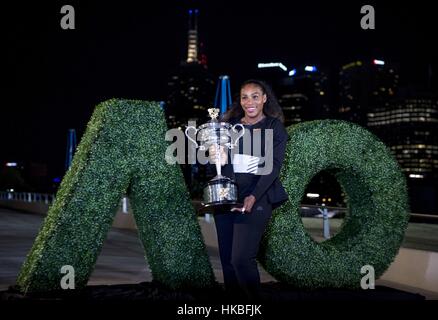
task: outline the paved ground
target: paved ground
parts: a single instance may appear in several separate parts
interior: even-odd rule
[[[416,223],[409,223],[402,246],[406,248],[438,252],[438,224]],[[318,241],[322,241],[323,230],[322,221],[321,219],[309,218],[303,218],[303,222],[308,232]],[[337,233],[342,222],[342,219],[329,219],[330,225],[330,233],[332,236]]]
[[[105,284],[136,283],[152,280],[150,270],[144,257],[144,252],[135,230],[129,230],[112,228],[108,236],[89,281],[90,285]],[[0,290],[5,290],[11,285],[15,283],[16,277],[24,260],[32,245],[38,232],[44,217],[43,215],[31,214],[0,208]],[[207,247],[210,258],[216,277],[219,282],[223,282],[221,267],[217,249],[208,245]],[[271,276],[262,270],[262,281],[270,281],[274,279]]]
[[[145,260],[142,247],[134,230],[113,229],[110,232],[89,281],[89,285],[106,284],[137,283],[152,280],[149,268]],[[5,290],[11,285],[15,283],[16,277],[25,258],[31,247],[43,220],[44,215],[31,214],[0,208],[0,290]],[[438,251],[438,225],[412,224],[408,228],[403,246],[420,249]],[[316,238],[321,240],[322,228],[320,219],[303,218],[304,223],[308,231]],[[207,246],[211,263],[218,281],[222,282],[221,268],[217,250],[214,246]],[[260,267],[262,283],[275,280]],[[340,224],[339,220],[331,220],[331,230],[335,233]]]

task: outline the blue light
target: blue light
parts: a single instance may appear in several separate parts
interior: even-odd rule
[[[191,15],[192,14],[192,10],[191,9],[187,12]]]
[[[312,72],[316,72],[317,70],[318,69],[314,66],[305,66],[305,71]]]
[[[62,180],[58,177],[57,177],[53,179],[54,184],[55,183],[58,183]]]
[[[294,76],[296,73],[296,69],[292,69],[289,73],[289,76]]]

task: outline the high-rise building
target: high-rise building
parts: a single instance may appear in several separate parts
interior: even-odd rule
[[[215,91],[214,78],[208,71],[207,64],[207,59],[205,55],[202,51],[203,47],[199,40],[198,29],[198,24],[199,10],[188,10],[188,31],[187,54],[181,63],[178,71],[168,80],[168,96],[164,104],[164,108],[169,128],[184,127],[190,121],[195,121],[199,123],[207,119],[208,114],[207,109],[213,105]]]
[[[215,95],[215,77],[210,74],[207,67],[207,58],[203,51],[204,49],[203,45],[199,38],[198,27],[199,10],[195,9],[193,10],[188,10],[188,29],[187,54],[182,60],[176,73],[168,80],[168,95],[166,100],[163,105],[167,122],[169,128],[180,128],[183,132],[190,122],[197,122],[189,124],[197,126],[196,127],[209,120],[207,109],[213,106]],[[202,195],[202,188],[207,179],[208,172],[205,165],[193,164],[188,164],[188,158],[186,154],[186,162],[181,167],[187,185],[193,198],[200,198]],[[186,146],[190,148],[194,147],[186,139]]]
[[[315,66],[303,66],[288,70],[283,63],[278,62],[258,63],[258,77],[270,83],[279,101],[284,113],[286,126],[303,121],[327,118],[329,113],[328,86],[328,79],[326,73],[322,72]]]
[[[195,9],[196,10],[189,10],[189,15],[188,38],[188,43],[187,52],[188,50],[186,62],[189,63],[197,63],[199,62],[198,57],[198,48],[199,44],[198,39],[198,22],[197,24],[199,10]]]
[[[288,76],[281,79],[278,89],[278,93],[279,101],[283,109],[285,117],[285,124],[288,125],[304,121],[319,119],[324,119],[329,117],[330,108],[328,86],[328,79],[326,73],[319,70],[317,66],[306,65],[289,71]]]
[[[223,75],[221,76],[220,76],[218,81],[217,86],[214,105],[216,108],[220,109],[220,114],[224,114],[230,107],[232,103],[230,84],[230,80],[228,76],[227,75]]]
[[[366,127],[385,143],[395,157],[406,176],[411,200],[411,211],[423,213],[428,212],[432,213],[438,210],[438,140],[438,103],[437,94],[411,87],[407,88],[400,88],[398,72],[396,67],[380,60],[371,60],[367,61],[356,61],[343,66],[340,75],[340,97],[339,116],[343,119],[357,123]]]
[[[413,210],[423,211],[432,211],[438,209],[438,195],[437,186],[438,176],[438,95],[430,93],[421,93],[412,89],[402,90],[394,100],[387,105],[377,108],[372,112],[368,113],[368,128],[381,138],[390,149],[400,165],[407,178],[410,191],[417,201],[412,202]]]
[[[380,137],[388,145],[402,167],[404,172],[411,178],[426,179],[433,179],[437,178],[438,168],[438,101],[437,97],[430,94],[420,93],[409,93],[401,95],[387,106],[380,108],[376,108],[374,112],[368,113],[368,127]]]
[[[366,126],[367,122],[367,114],[377,108],[381,108],[389,104],[389,101],[394,98],[398,87],[399,76],[396,67],[378,59],[370,60],[357,61],[344,65],[339,75],[339,101],[338,116],[342,119]]]

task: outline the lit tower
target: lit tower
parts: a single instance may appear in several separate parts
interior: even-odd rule
[[[198,28],[197,23],[199,11],[198,9],[190,9],[189,11],[189,15],[188,38],[188,47],[187,58],[186,62],[189,63],[198,63]]]
[[[76,148],[76,133],[75,129],[69,129],[68,132],[68,139],[67,143],[66,156],[65,169],[68,170],[71,165],[74,154],[74,152]]]
[[[223,114],[225,113],[232,102],[231,98],[230,83],[229,77],[226,75],[224,75],[219,77],[219,81],[217,85],[217,87],[214,106],[220,109],[220,113]]]
[[[169,128],[181,128],[191,121],[202,123],[209,120],[207,111],[213,104],[215,89],[215,82],[212,77],[207,68],[207,57],[203,52],[203,48],[198,31],[198,20],[200,13],[198,9],[188,10],[188,30],[187,55],[182,58],[177,72],[172,76],[168,82],[168,94],[164,106],[167,121]]]
[[[188,33],[187,52],[181,59],[180,66],[170,78],[168,82],[168,91],[166,99],[163,104],[166,117],[167,124],[169,128],[177,128],[184,131],[189,122],[195,122],[197,126],[210,120],[208,116],[207,109],[212,107],[214,101],[215,87],[215,82],[213,77],[209,72],[207,66],[207,58],[204,52],[205,48],[202,42],[202,33],[199,32],[198,23],[202,23],[202,19],[198,20],[201,12],[197,9],[187,10],[188,14]],[[186,183],[190,188],[191,196],[195,198],[202,198],[202,188],[205,181],[207,183],[205,166],[201,166],[186,164],[181,164],[182,169]]]

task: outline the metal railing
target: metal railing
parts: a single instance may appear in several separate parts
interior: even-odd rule
[[[30,202],[28,203],[35,202],[49,204],[49,205],[53,203],[55,200],[55,196],[52,194],[43,193],[23,192],[0,192],[0,201],[15,201]]]
[[[316,218],[322,218],[323,234],[323,238],[328,239],[331,237],[330,232],[330,224],[329,219],[335,218],[343,218],[347,212],[347,208],[343,207],[336,207],[321,205],[302,205],[300,208],[301,217]],[[30,203],[44,203],[50,206],[55,200],[55,195],[44,193],[20,192],[6,192],[2,191],[0,194],[0,201],[20,201]],[[410,213],[411,219],[413,221],[417,221],[429,223],[438,223],[438,215]],[[123,213],[128,214],[129,212],[129,198],[125,196],[121,199],[120,208]],[[205,217],[206,222],[210,222],[213,221],[211,214],[206,214]],[[194,199],[193,204],[195,208],[199,207],[200,202],[195,200]]]
[[[27,192],[6,192],[2,191],[0,194],[0,201],[19,201],[29,203],[43,203],[49,205],[51,205],[56,199],[54,194],[41,193]],[[120,207],[123,213],[128,213],[129,205],[127,197],[123,197],[120,204]]]

